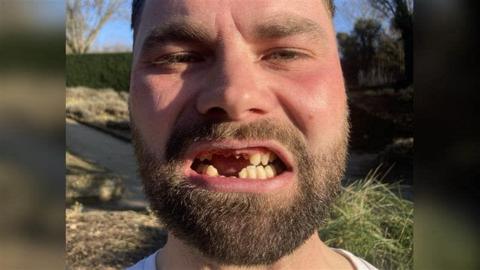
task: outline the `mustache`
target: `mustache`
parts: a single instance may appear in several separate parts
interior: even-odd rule
[[[269,119],[264,119],[241,124],[232,122],[220,122],[212,120],[205,120],[180,126],[175,126],[167,142],[165,157],[167,161],[179,161],[190,145],[196,142],[205,141],[216,141],[232,139],[230,140],[273,140],[277,141],[286,147],[290,151],[295,153],[306,149],[306,142],[301,132],[294,127],[276,123],[276,121]]]

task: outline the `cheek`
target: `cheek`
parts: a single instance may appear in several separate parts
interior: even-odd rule
[[[331,70],[326,70],[316,69],[316,72],[306,72],[290,77],[285,84],[287,88],[280,91],[284,105],[293,122],[297,125],[306,136],[308,140],[319,142],[323,141],[327,142],[342,134],[345,122],[347,111],[345,87],[341,71],[337,69]]]
[[[161,151],[163,148],[169,135],[167,131],[171,130],[179,110],[182,101],[180,94],[182,86],[181,81],[173,79],[167,79],[160,76],[150,75],[134,75],[131,80],[130,95],[130,109],[132,120],[137,128],[141,132],[142,136],[149,148],[162,148],[155,151]]]

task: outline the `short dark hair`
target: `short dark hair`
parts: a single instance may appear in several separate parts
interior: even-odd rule
[[[134,34],[134,39],[135,37],[135,29],[138,24],[138,22],[140,19],[144,4],[145,0],[133,0],[132,3],[131,24],[131,29],[133,30]],[[335,0],[322,0],[324,1],[329,12],[332,18],[334,18],[333,17],[335,13],[335,6],[333,2]]]

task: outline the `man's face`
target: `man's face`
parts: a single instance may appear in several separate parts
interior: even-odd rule
[[[291,252],[308,238],[320,224],[329,202],[337,189],[344,169],[348,130],[348,114],[343,80],[332,22],[322,1],[258,0],[204,1],[200,0],[151,1],[145,3],[139,25],[137,25],[130,88],[130,110],[137,156],[146,192],[152,206],[173,234],[209,257],[225,264],[261,264],[270,263]]]

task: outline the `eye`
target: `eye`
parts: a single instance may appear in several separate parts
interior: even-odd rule
[[[178,53],[173,53],[164,55],[151,62],[151,64],[155,65],[164,66],[169,66],[173,65],[182,64],[196,63],[201,62],[205,60],[204,57],[199,54],[191,52],[176,52]]]
[[[284,61],[291,61],[306,57],[306,54],[303,53],[297,50],[289,49],[278,49],[269,53],[262,57],[262,60],[273,61],[273,62]]]

